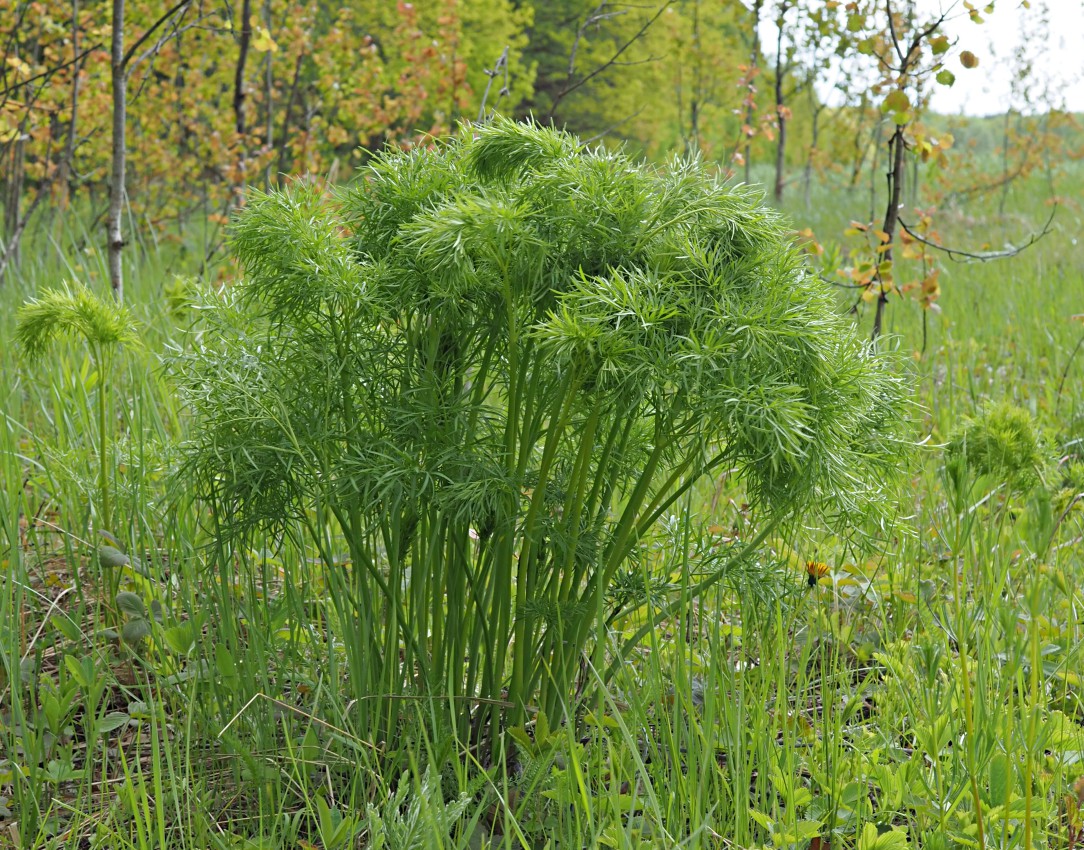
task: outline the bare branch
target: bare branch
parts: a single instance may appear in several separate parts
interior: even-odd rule
[[[0,282],[2,282],[8,266],[18,253],[18,247],[25,229],[37,208],[48,194],[54,179],[54,175],[42,180],[38,187],[36,194],[30,206],[22,217],[17,219],[15,227],[9,238],[7,247],[0,245]]]
[[[102,47],[104,43],[98,42],[78,54],[71,59],[61,64],[48,69],[34,76],[6,88],[0,92],[0,101],[6,101],[10,94],[40,79],[50,78],[59,72],[79,62],[92,52]]]
[[[898,219],[899,223],[905,232],[917,242],[944,253],[951,259],[958,262],[965,262],[972,261],[985,262],[1014,257],[1033,245],[1051,232],[1050,228],[1057,211],[1057,204],[1055,204],[1048,219],[1040,233],[1033,233],[1023,245],[1002,251],[977,253],[948,247],[931,241],[914,232],[902,219]]]
[[[906,58],[903,53],[896,32],[891,0],[885,0],[887,21],[892,43],[897,56],[902,66],[906,67]]]
[[[177,13],[186,7],[191,6],[192,0],[182,0],[172,7],[165,13],[153,24],[130,46],[121,59],[121,67],[126,69],[132,58],[138,50],[154,33],[158,29]]]
[[[871,284],[848,283],[834,280],[822,274],[817,274],[818,278],[824,283],[836,288],[852,290],[868,290]]]
[[[488,78],[487,83],[481,102],[477,122],[480,124],[487,120],[486,111],[488,100],[494,79],[503,72],[504,78],[504,86],[499,90],[497,100],[494,106],[494,111],[501,98],[509,94],[509,81],[508,58],[510,47],[506,45],[494,65],[492,69],[485,69],[484,72]]]
[[[600,4],[588,15],[583,24],[578,27],[570,51],[567,78],[571,80],[575,72],[575,61],[578,51],[578,46],[587,28],[623,14],[625,12],[616,12],[604,13],[603,11],[609,0],[603,0]]]
[[[590,144],[603,138],[611,132],[636,117],[643,112],[646,107],[641,107],[640,109],[608,127],[595,135],[584,140],[584,144]]]
[[[547,118],[552,121],[557,108],[564,98],[615,65],[617,61],[627,49],[637,42],[676,0],[666,0],[632,37],[618,48],[614,54],[605,62],[588,74],[559,92],[554,98]]]

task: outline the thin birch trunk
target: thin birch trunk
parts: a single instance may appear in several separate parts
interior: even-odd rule
[[[112,144],[112,164],[110,182],[110,199],[108,217],[108,261],[111,285],[115,299],[119,302],[123,302],[124,293],[122,263],[122,250],[125,244],[122,232],[122,220],[125,190],[126,144],[126,96],[127,82],[123,48],[124,32],[124,0],[113,0],[111,48],[111,62],[113,109]]]
[[[783,56],[783,49],[785,26],[785,16],[789,8],[787,2],[782,2],[777,22],[778,29],[775,66],[775,109],[778,128],[775,163],[774,200],[777,205],[782,203],[785,184],[784,178],[786,133],[785,100],[783,90],[783,81],[786,71]]]
[[[74,193],[72,183],[74,172],[74,160],[76,141],[76,133],[80,84],[81,62],[76,62],[72,72],[72,86],[70,102],[71,112],[63,156],[60,166],[59,186],[68,202]],[[79,5],[78,0],[72,0],[72,24],[71,28],[72,50],[73,56],[78,56],[79,46]]]
[[[750,75],[754,73],[753,69],[759,67],[760,49],[760,40],[759,20],[761,9],[763,5],[763,0],[755,0],[752,7],[753,23],[753,36],[750,60]],[[750,101],[746,108],[745,122],[747,126],[751,127],[755,118],[755,108],[753,100],[755,96],[753,91],[755,76],[750,76]],[[747,135],[745,146],[744,169],[744,177],[746,185],[751,182],[751,143]]]

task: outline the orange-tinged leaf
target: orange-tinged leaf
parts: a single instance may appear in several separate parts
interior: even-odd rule
[[[960,57],[961,64],[968,69],[973,69],[979,65],[979,59],[974,53],[965,50],[961,52]]]

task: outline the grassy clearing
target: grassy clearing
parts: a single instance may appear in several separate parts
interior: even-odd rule
[[[351,632],[328,596],[335,559],[292,544],[257,540],[222,557],[211,519],[165,478],[188,422],[161,358],[194,340],[183,331],[199,321],[174,274],[191,270],[192,244],[145,245],[128,253],[129,299],[143,344],[115,357],[105,375],[79,340],[59,341],[37,365],[20,361],[13,347],[15,307],[42,288],[76,276],[101,289],[105,263],[78,231],[40,234],[21,271],[0,289],[0,559],[0,846],[177,848],[786,847],[1073,847],[1080,839],[1084,735],[1081,672],[1084,545],[1078,493],[1084,492],[1084,362],[1072,361],[1081,336],[1081,210],[1067,205],[1047,238],[1007,263],[946,266],[940,315],[930,317],[925,355],[913,362],[915,451],[893,525],[862,546],[809,529],[771,543],[654,631],[573,727],[535,713],[502,743],[516,752],[514,773],[500,773],[445,725],[446,708],[404,695],[398,736],[378,748],[359,734],[345,643]],[[637,556],[641,573],[624,591],[680,600],[733,540],[756,534],[740,490],[724,480],[684,501]],[[1040,482],[1028,485],[974,456],[966,474],[946,473],[944,444],[1005,400],[1024,409],[1041,439]],[[972,208],[946,213],[945,241],[995,248],[1046,221],[1043,185],[1014,187],[1009,219]],[[824,186],[793,217],[824,238],[863,213],[867,197]],[[97,536],[99,397],[108,383],[114,544]],[[907,352],[922,348],[921,316],[913,305],[893,302],[885,325]],[[1082,196],[1084,173],[1076,170],[1059,193]],[[641,621],[615,622],[615,642],[637,632]],[[597,683],[605,672],[586,665],[583,680]]]

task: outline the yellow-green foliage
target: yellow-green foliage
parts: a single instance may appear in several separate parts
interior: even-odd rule
[[[1025,410],[1009,403],[1001,403],[963,427],[952,440],[946,450],[948,467],[952,475],[957,479],[967,471],[974,475],[991,475],[1019,490],[1026,491],[1040,480],[1045,460],[1041,439],[1032,416]]]

